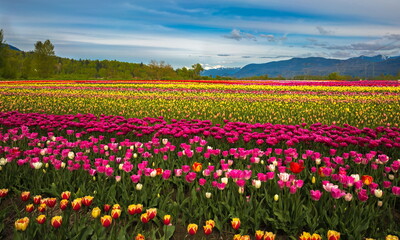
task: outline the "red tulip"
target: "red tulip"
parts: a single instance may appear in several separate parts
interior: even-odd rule
[[[305,166],[304,168],[303,163],[300,163],[300,164],[296,162],[290,162],[290,166],[289,170],[296,174],[299,173],[305,169]]]
[[[30,196],[30,192],[26,191],[24,192],[22,192],[21,195],[21,199],[22,201],[26,201],[29,200]]]

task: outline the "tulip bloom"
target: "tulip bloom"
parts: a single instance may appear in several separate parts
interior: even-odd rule
[[[332,230],[330,230],[327,232],[327,236],[328,240],[339,240],[340,238],[340,233],[336,231]]]
[[[62,222],[62,216],[54,216],[51,220],[51,225],[55,228],[59,228],[61,226]]]
[[[275,240],[275,236],[277,236],[271,232],[265,232],[264,235],[264,240]]]
[[[82,199],[80,198],[76,198],[78,199],[74,199],[71,204],[73,210],[75,211],[79,211],[81,207],[82,203]]]
[[[90,206],[92,203],[94,197],[90,196],[86,196],[82,198],[82,204],[86,206]]]
[[[60,202],[60,208],[61,210],[65,210],[68,206],[69,202],[67,199],[62,199]]]
[[[210,225],[205,224],[207,225],[203,226],[203,230],[205,235],[210,235],[212,233],[213,227]]]
[[[30,196],[30,192],[26,191],[24,192],[22,192],[21,195],[21,199],[22,201],[26,201],[29,200]]]
[[[93,207],[91,214],[93,218],[95,218],[99,217],[101,213],[101,209],[99,207],[95,207],[94,209]]]
[[[21,231],[25,231],[29,224],[29,219],[28,217],[24,217],[24,218],[19,219],[15,221],[15,226],[16,230]]]
[[[290,161],[290,165],[289,170],[294,173],[296,174],[299,173],[305,169],[305,166],[304,168],[303,163],[291,162]]]
[[[368,186],[369,185],[373,182],[373,177],[368,175],[363,175],[361,178],[361,180],[364,184]]]
[[[148,215],[149,219],[151,219],[155,218],[155,217],[157,214],[157,209],[155,208],[149,208],[151,209],[147,209],[147,211],[146,211]]]
[[[258,240],[263,240],[264,232],[265,231],[257,230],[255,234],[255,239]]]
[[[145,240],[145,239],[144,235],[140,234],[138,234],[135,238],[135,240]]]
[[[211,225],[213,229],[215,226],[215,221],[213,220],[207,220],[206,223],[206,225]]]
[[[42,197],[41,195],[37,195],[33,197],[33,200],[34,204],[38,205],[39,204],[41,203]]]
[[[307,232],[303,232],[299,237],[299,240],[311,240],[311,234]]]
[[[46,220],[46,215],[39,215],[36,219],[37,223],[42,224],[44,224]]]
[[[63,199],[67,199],[68,200],[70,198],[71,192],[67,191],[65,191],[61,193],[61,198]]]
[[[0,198],[3,198],[8,195],[9,190],[7,189],[0,189]]]
[[[388,240],[399,240],[399,237],[392,235],[387,235],[385,239]]]
[[[38,207],[38,211],[40,212],[44,212],[46,210],[47,206],[45,203],[41,203]]]
[[[104,204],[103,209],[106,213],[107,212],[111,209],[111,206],[108,204]]]
[[[47,198],[45,202],[47,206],[51,208],[55,206],[57,200],[55,199],[57,198]]]
[[[120,217],[121,213],[121,209],[112,209],[111,212],[111,217],[115,219],[118,219]]]
[[[166,215],[163,217],[163,221],[164,225],[169,225],[171,222],[171,215]]]
[[[112,221],[112,217],[109,215],[105,215],[101,217],[100,220],[103,227],[109,227],[111,225]]]
[[[231,222],[232,228],[236,230],[239,229],[240,225],[240,223],[241,223],[239,218],[233,218]]]
[[[192,170],[196,172],[198,172],[202,171],[202,163],[194,162],[192,166]]]
[[[34,205],[33,204],[29,204],[25,206],[25,208],[26,212],[30,213],[31,212],[34,210]]]
[[[187,227],[187,231],[189,235],[194,235],[196,234],[198,229],[198,225],[196,224],[189,224]]]
[[[311,240],[322,240],[322,237],[318,234],[314,233],[311,237]]]
[[[145,213],[143,213],[140,218],[140,219],[142,223],[148,223],[150,219],[147,212]]]

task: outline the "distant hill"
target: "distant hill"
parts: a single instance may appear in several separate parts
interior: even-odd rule
[[[209,76],[213,77],[220,76],[231,76],[236,74],[242,68],[236,67],[238,68],[221,68],[209,69],[202,72],[202,76]]]
[[[341,75],[346,75],[364,77],[371,77],[386,74],[397,75],[400,70],[400,57],[388,57],[381,55],[371,57],[363,56],[343,60],[335,59],[329,59],[320,57],[298,58],[294,58],[287,60],[271,62],[260,64],[249,64],[243,67],[234,73],[223,75],[220,73],[224,73],[224,69],[212,69],[214,74],[218,70],[219,76],[229,76],[239,78],[244,78],[254,76],[262,76],[267,74],[270,77],[275,77],[282,76],[288,78],[300,75],[327,75],[333,72],[337,72]],[[208,76],[211,74],[206,70],[202,72],[202,76]]]
[[[16,47],[9,44],[5,44],[8,45],[9,48],[13,50],[20,51],[22,51]]]

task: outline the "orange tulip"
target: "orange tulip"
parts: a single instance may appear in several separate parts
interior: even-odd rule
[[[118,219],[120,217],[121,213],[121,209],[112,209],[111,212],[111,217],[114,219]]]
[[[138,234],[135,238],[135,240],[145,240],[145,239],[144,235],[140,234]]]
[[[192,166],[192,170],[196,172],[198,172],[202,171],[202,163],[194,162]]]
[[[339,240],[340,238],[340,233],[336,231],[332,230],[329,230],[327,233],[328,240]]]
[[[25,231],[29,224],[29,219],[28,217],[24,217],[24,218],[19,219],[15,221],[15,226],[16,230],[23,231]]]
[[[22,201],[26,201],[29,200],[30,196],[30,192],[26,191],[24,192],[22,192],[21,195],[21,199]]]
[[[198,225],[196,224],[189,224],[187,228],[187,231],[189,235],[194,235],[196,234],[198,229]]]
[[[25,206],[25,208],[26,212],[30,213],[31,212],[34,210],[34,205],[33,204],[29,204]]]
[[[46,220],[46,216],[44,215],[39,215],[36,219],[37,223],[42,224],[44,224]]]
[[[61,198],[64,199],[69,200],[70,196],[71,196],[71,192],[67,191],[65,191],[61,193]]]
[[[62,216],[54,216],[51,220],[51,225],[55,228],[59,228],[61,226],[62,222]]]
[[[82,204],[85,206],[90,206],[92,204],[94,197],[90,196],[86,196],[82,198]]]
[[[240,240],[251,240],[250,236],[248,235],[245,235],[241,236]]]
[[[311,234],[307,232],[304,232],[300,235],[299,240],[311,240]]]
[[[256,240],[262,240],[264,235],[264,231],[258,230],[257,230],[255,234],[255,236]]]
[[[68,206],[69,202],[67,199],[62,199],[60,202],[60,208],[61,210],[65,210]]]
[[[107,227],[109,227],[111,225],[112,221],[112,217],[109,215],[105,215],[100,218],[100,219],[102,226]]]
[[[210,235],[212,233],[213,229],[213,227],[212,226],[207,224],[208,225],[203,226],[203,230],[205,235]]]
[[[239,218],[233,218],[231,222],[231,224],[234,230],[235,228],[235,230],[239,229],[241,223]]]
[[[171,215],[164,215],[163,220],[164,225],[169,225],[171,222]]]
[[[370,185],[373,181],[373,177],[369,175],[363,175],[361,178],[362,182],[366,185]]]
[[[0,189],[0,198],[2,198],[8,195],[9,190],[7,189]]]

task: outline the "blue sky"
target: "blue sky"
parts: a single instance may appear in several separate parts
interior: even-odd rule
[[[224,67],[241,67],[250,63],[261,63],[298,57],[308,57],[313,56],[344,59],[361,55],[371,56],[381,54],[392,56],[400,56],[400,19],[398,14],[400,7],[400,0],[334,0],[241,0],[190,0],[115,0],[111,1],[87,0],[2,0],[0,8],[0,27],[4,32],[6,42],[26,51],[34,50],[34,42],[49,39],[54,44],[56,55],[77,59],[104,59],[148,63],[152,60],[164,61],[176,68],[201,63],[205,68]]]

